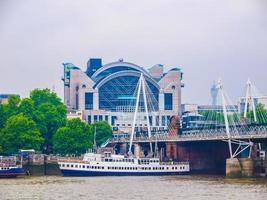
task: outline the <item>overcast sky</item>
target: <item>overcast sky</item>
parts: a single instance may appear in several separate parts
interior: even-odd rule
[[[62,62],[71,62],[85,70],[87,60],[91,57],[102,57],[104,64],[121,58],[147,68],[159,63],[164,64],[166,69],[173,67],[181,67],[184,73],[184,79],[185,87],[182,92],[182,102],[187,103],[210,103],[210,87],[213,81],[221,77],[229,96],[236,102],[237,97],[245,94],[245,84],[248,76],[262,93],[267,94],[267,0],[139,0],[9,0],[0,0],[0,93],[17,93],[24,97],[34,88],[50,88],[54,85],[57,93],[63,98],[63,84],[60,79],[63,71]]]

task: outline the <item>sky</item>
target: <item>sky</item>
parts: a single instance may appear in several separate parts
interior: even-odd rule
[[[181,67],[184,73],[184,81],[185,86],[182,90],[182,103],[211,104],[210,88],[214,80],[222,79],[226,92],[233,102],[237,101],[237,97],[245,95],[246,83],[248,76],[262,94],[267,94],[267,0],[139,0],[18,0],[0,0],[0,93],[14,93],[26,97],[35,88],[54,88],[60,97],[63,97],[63,83],[61,79],[63,72],[62,62],[70,62],[86,71],[86,64],[89,58],[101,57],[104,64],[123,58],[126,62],[131,62],[143,67],[148,68],[156,64],[163,64],[166,71],[173,67]]]

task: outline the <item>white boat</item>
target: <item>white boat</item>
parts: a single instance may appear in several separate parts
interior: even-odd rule
[[[59,166],[61,171],[64,176],[147,176],[151,176],[174,175],[179,175],[188,174],[190,170],[188,162],[182,162],[178,163],[172,162],[160,162],[159,158],[135,158],[127,157],[120,155],[115,155],[107,152],[103,154],[90,153],[86,153],[82,161],[60,161]]]

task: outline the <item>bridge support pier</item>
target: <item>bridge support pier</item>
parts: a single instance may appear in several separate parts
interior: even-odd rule
[[[252,158],[230,158],[226,160],[226,177],[234,178],[243,177],[253,177],[254,173],[254,162]]]
[[[166,157],[169,161],[171,159],[175,161],[177,160],[177,143],[173,142],[169,142],[167,143],[166,144]]]

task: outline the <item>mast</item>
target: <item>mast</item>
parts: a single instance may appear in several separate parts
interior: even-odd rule
[[[95,152],[97,150],[96,139],[96,126],[95,124],[94,131],[94,141],[93,148]]]

